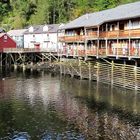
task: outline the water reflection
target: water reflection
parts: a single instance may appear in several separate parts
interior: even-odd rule
[[[80,116],[80,118],[76,120],[79,125],[84,124],[81,128],[82,130],[83,128],[87,135],[89,131],[88,139],[91,134],[92,134],[94,139],[96,137],[97,139],[102,137],[108,139],[122,139],[120,138],[129,139],[140,139],[140,128],[139,130],[140,118],[139,114],[140,109],[139,98],[140,94],[130,91],[122,89],[120,89],[116,87],[112,88],[111,86],[92,82],[93,86],[89,85],[90,87],[90,91],[89,93],[89,88],[86,88],[88,82],[84,81],[83,80],[82,87],[78,80],[77,84],[73,81],[68,81],[66,80],[64,85],[66,86],[66,82],[68,83],[64,90],[64,92],[66,88],[71,95],[73,95],[74,94],[77,101],[79,100],[82,105],[85,104],[88,108],[86,112],[81,112],[85,109],[85,106],[83,106],[83,110],[79,109],[79,110],[75,116]],[[75,88],[70,88],[70,84],[74,86],[77,85],[77,89]],[[80,95],[79,92],[79,85],[81,88],[82,93]],[[88,122],[88,124],[80,123],[82,122]],[[68,116],[74,117],[69,114]],[[100,134],[102,136],[97,136]],[[78,105],[79,107],[79,103],[78,101]],[[85,116],[86,114],[86,118],[85,120]],[[74,107],[72,108],[75,108],[75,104]]]
[[[0,139],[6,139],[11,138],[15,140],[19,139],[48,140],[52,139],[61,140],[75,140],[94,140],[102,139],[109,140],[122,139],[133,140],[131,139],[140,140],[140,102],[139,104],[140,94],[135,92],[134,92],[104,84],[74,79],[67,77],[53,76],[49,74],[44,71],[25,71],[24,73],[16,71],[16,72],[11,70],[8,75],[4,74],[5,80],[0,79]]]
[[[15,132],[14,137],[13,135],[11,139],[14,140],[29,140],[30,138],[29,134],[26,132],[18,132],[20,133]]]

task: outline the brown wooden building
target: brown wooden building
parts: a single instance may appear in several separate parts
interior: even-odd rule
[[[63,36],[59,37],[59,41],[64,43],[63,49],[60,53],[63,55],[70,56],[82,56],[86,57],[90,56],[94,56],[98,58],[101,57],[114,57],[119,58],[124,57],[129,59],[134,58],[140,58],[140,2],[134,2],[136,3],[132,3],[119,6],[115,8],[94,13],[88,14],[86,14],[70,22],[61,28],[60,31],[64,31],[65,32]]]

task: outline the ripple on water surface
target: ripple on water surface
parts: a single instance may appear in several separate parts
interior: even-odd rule
[[[117,88],[113,88],[108,85],[68,78],[61,77],[47,74],[43,71],[30,73],[31,72],[17,73],[11,71],[8,77],[4,80],[0,80],[0,139],[5,140],[47,140],[99,140],[97,139],[113,140],[117,139],[138,140],[140,139],[140,104],[139,100],[140,98],[140,94],[131,93],[128,91]]]

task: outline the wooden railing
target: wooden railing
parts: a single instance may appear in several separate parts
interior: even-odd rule
[[[99,48],[99,50],[98,54],[102,56],[106,55],[106,48]]]
[[[118,47],[120,48],[107,48],[109,49],[103,48],[99,48],[97,51],[97,48],[93,49],[94,48],[88,49],[87,50],[80,48],[82,49],[78,48],[76,49],[70,48],[72,49],[65,48],[61,49],[57,52],[57,50],[46,49],[30,48],[5,48],[0,52],[7,53],[30,53],[35,52],[42,53],[40,52],[52,53],[56,53],[56,54],[59,53],[60,55],[73,56],[97,56],[97,55],[101,57],[104,56],[114,56],[129,57],[133,57],[140,58],[140,48],[134,48],[130,47],[130,51],[129,48],[124,48]]]
[[[87,37],[90,38],[97,38],[98,34],[98,32],[96,31],[90,32],[92,31],[88,32],[87,33]]]
[[[72,76],[78,76],[82,79],[87,78],[85,79],[96,80],[102,82],[107,84],[107,83],[121,87],[140,91],[140,68],[132,65],[120,64],[114,63],[112,60],[111,64],[109,61],[101,62],[96,61],[90,62],[81,61],[73,60],[65,60],[67,61],[60,62],[60,72],[64,74],[68,74]]]
[[[140,57],[140,48],[135,48],[131,49],[130,47],[130,51],[128,48],[123,49],[125,48],[107,48],[109,49],[103,48],[99,48],[98,50],[96,49],[86,49],[88,50],[80,49],[75,50],[73,49],[68,49],[67,48],[63,49],[61,52],[60,50],[60,54],[68,56],[100,56],[100,57],[104,56],[102,57],[107,56],[111,56],[118,57],[116,56],[123,57]]]
[[[134,29],[130,30],[126,30],[110,31],[100,31],[99,34],[99,38],[118,38],[116,37],[121,38],[136,37],[140,37],[140,29]],[[65,41],[65,42],[69,41],[73,42],[71,41],[83,41],[85,40],[85,36],[84,35],[78,36],[79,35],[75,36],[67,36],[59,37],[59,41]],[[86,38],[89,39],[94,38],[98,38],[98,32],[96,31],[90,32],[92,31],[88,32],[87,31],[87,35]]]
[[[107,32],[100,32],[100,37],[103,38],[117,38],[119,35],[119,31],[109,31]]]
[[[59,37],[59,41],[66,42],[71,42],[84,41],[85,40],[85,36],[83,35],[78,35],[74,36],[65,36]]]
[[[122,38],[126,37],[129,37],[130,33],[130,31],[128,30],[123,30],[119,31],[119,37],[124,37]]]
[[[97,50],[95,49],[90,49],[86,51],[87,56],[96,56],[97,54]]]
[[[57,50],[48,49],[46,48],[47,49],[43,48],[3,48],[2,52],[7,53],[16,53],[29,52],[57,52]]]

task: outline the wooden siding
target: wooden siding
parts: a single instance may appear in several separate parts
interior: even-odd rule
[[[11,38],[5,34],[1,37],[0,38],[0,52],[4,51],[3,50],[3,49],[8,48],[16,48],[16,42]]]

